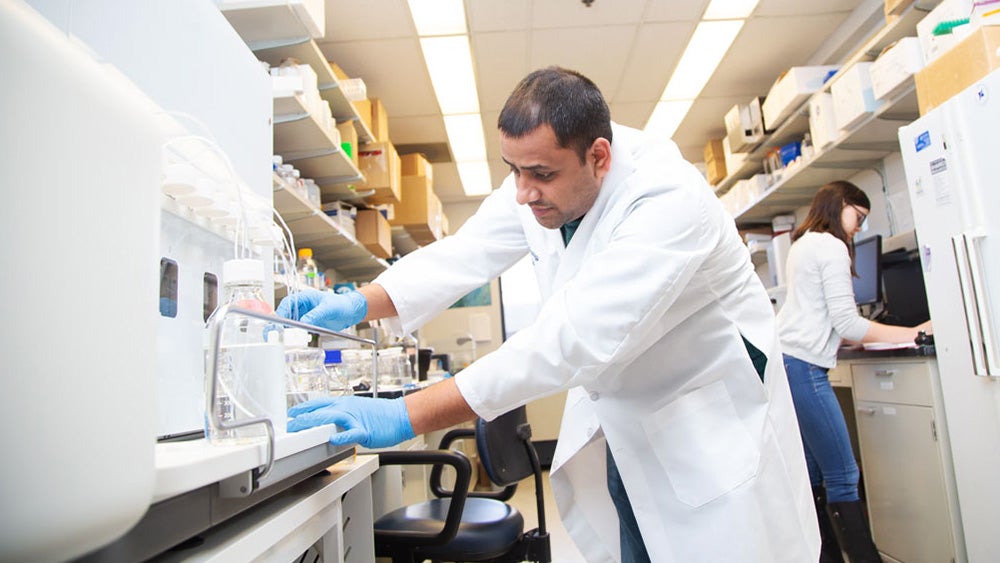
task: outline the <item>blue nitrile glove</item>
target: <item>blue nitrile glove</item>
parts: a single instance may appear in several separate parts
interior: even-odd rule
[[[339,331],[361,322],[366,316],[368,309],[367,299],[359,292],[355,291],[341,294],[330,292],[323,292],[313,289],[307,289],[288,296],[281,301],[276,311],[278,315],[335,331]],[[292,313],[298,313],[297,317]]]
[[[407,409],[403,398],[389,399],[348,396],[315,399],[293,406],[287,412],[291,419],[288,423],[287,430],[293,432],[317,426],[333,423],[344,430],[332,435],[329,442],[334,445],[358,444],[369,449],[390,447],[414,437]]]

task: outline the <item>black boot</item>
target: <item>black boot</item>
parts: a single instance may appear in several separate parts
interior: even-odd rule
[[[819,563],[844,563],[840,546],[835,535],[829,516],[826,509],[826,496],[824,486],[812,487],[815,506],[821,538],[821,550]]]
[[[860,501],[829,503],[827,507],[834,532],[838,539],[840,545],[846,553],[851,563],[881,563],[882,560],[872,539],[869,527]]]

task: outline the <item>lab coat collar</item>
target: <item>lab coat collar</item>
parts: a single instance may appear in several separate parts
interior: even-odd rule
[[[613,138],[611,146],[611,168],[603,180],[597,197],[592,207],[586,212],[580,225],[570,242],[565,248],[554,280],[553,289],[559,288],[578,271],[594,229],[607,210],[611,196],[623,182],[635,172],[636,166],[633,156],[633,148],[640,140],[641,132],[612,123],[613,131]],[[555,228],[554,235],[561,241],[561,232]]]

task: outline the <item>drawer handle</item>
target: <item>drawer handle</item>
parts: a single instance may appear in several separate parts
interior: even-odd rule
[[[352,546],[347,546],[343,554],[344,560],[346,561],[351,552],[352,548]]]
[[[348,525],[351,521],[351,517],[349,516],[344,519],[344,521],[342,525],[342,530],[346,531]]]
[[[858,407],[857,410],[859,413],[866,414],[870,416],[874,416],[878,411],[878,409],[871,407]]]
[[[894,375],[897,371],[893,369],[876,369],[874,375],[880,377],[885,377]]]

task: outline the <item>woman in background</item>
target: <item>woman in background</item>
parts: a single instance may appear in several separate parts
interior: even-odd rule
[[[859,498],[858,489],[859,471],[852,449],[844,417],[829,381],[827,371],[836,365],[837,351],[843,341],[912,343],[919,331],[931,332],[930,321],[913,328],[887,325],[863,318],[857,312],[851,277],[855,275],[853,238],[859,232],[870,210],[870,200],[860,188],[846,181],[836,181],[823,186],[814,197],[806,219],[792,234],[792,244],[786,264],[787,298],[777,317],[786,370],[799,423],[822,536],[821,562],[842,562],[841,547],[852,562],[880,562]]]

